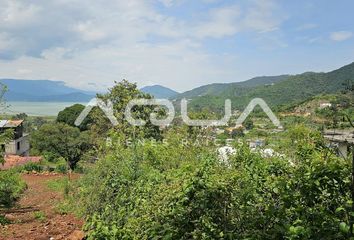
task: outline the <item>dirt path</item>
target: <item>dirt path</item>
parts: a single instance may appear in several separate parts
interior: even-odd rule
[[[18,206],[7,211],[7,215],[13,223],[5,226],[0,227],[0,239],[42,240],[73,239],[80,239],[80,232],[83,222],[72,215],[60,215],[55,210],[55,206],[63,197],[61,193],[54,192],[49,189],[46,182],[53,179],[63,178],[65,176],[41,175],[23,175],[22,177],[27,184],[28,188],[23,195],[18,203]]]

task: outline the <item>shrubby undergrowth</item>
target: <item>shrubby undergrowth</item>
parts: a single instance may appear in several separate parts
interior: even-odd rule
[[[23,190],[25,189],[26,185],[21,179],[19,175],[19,174],[12,170],[7,170],[5,171],[0,171],[0,208],[7,208],[12,206],[19,197]]]
[[[76,203],[80,203],[81,214],[87,217],[86,229],[90,239],[348,239],[349,230],[348,221],[350,205],[350,163],[343,159],[338,158],[329,150],[325,148],[319,135],[307,132],[294,139],[293,146],[296,152],[294,159],[272,158],[264,159],[259,154],[251,152],[246,146],[236,146],[237,152],[226,164],[219,161],[214,147],[194,144],[198,139],[191,139],[188,144],[180,144],[189,133],[181,131],[172,131],[164,138],[169,143],[155,142],[128,145],[114,144],[124,142],[123,136],[115,133],[112,137],[112,145],[103,149],[104,155],[81,181],[78,192],[74,194]]]

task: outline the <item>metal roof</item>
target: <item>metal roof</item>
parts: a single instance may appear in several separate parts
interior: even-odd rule
[[[0,128],[12,128],[17,127],[22,124],[24,120],[0,120]]]
[[[5,126],[7,122],[7,120],[0,120],[0,128],[6,127]]]
[[[325,138],[333,142],[345,142],[354,144],[354,131],[352,130],[328,130],[324,132],[324,138]]]

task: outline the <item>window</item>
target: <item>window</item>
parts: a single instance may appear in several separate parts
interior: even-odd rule
[[[17,151],[19,151],[21,147],[20,142],[17,142]]]

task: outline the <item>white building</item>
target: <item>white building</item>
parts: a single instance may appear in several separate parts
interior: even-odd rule
[[[7,155],[13,155],[28,156],[29,154],[30,147],[29,142],[28,135],[24,134],[23,121],[24,120],[0,120],[0,132],[4,132],[11,129],[13,130],[13,139],[4,144],[1,144],[2,149],[6,156]]]

